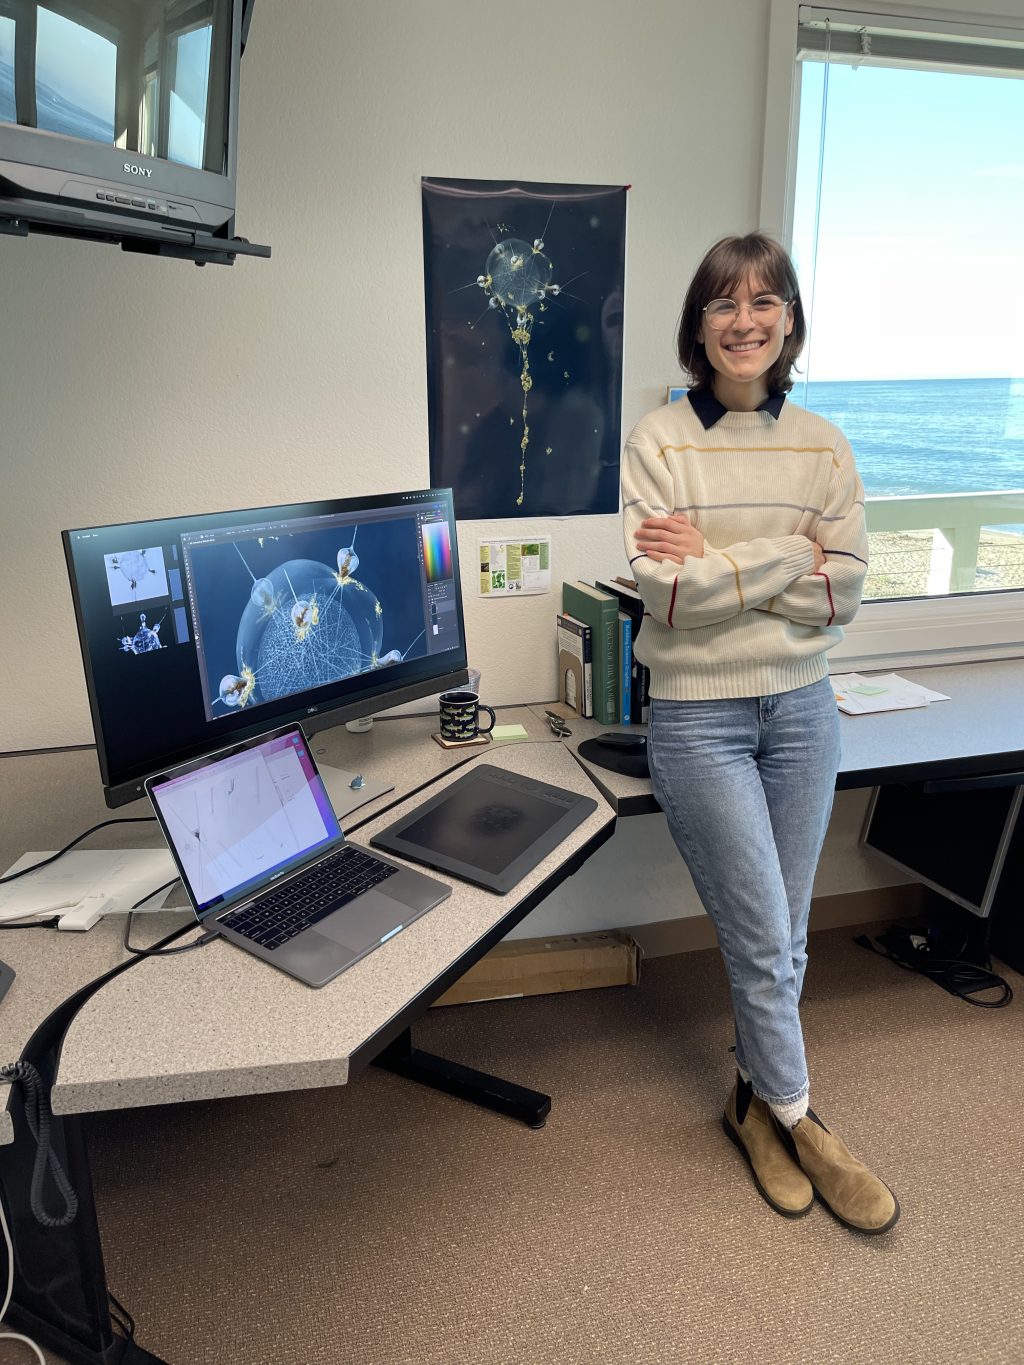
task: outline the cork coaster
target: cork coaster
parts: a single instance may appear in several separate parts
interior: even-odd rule
[[[489,733],[483,733],[466,740],[453,741],[444,738],[438,733],[433,733],[432,737],[443,749],[455,749],[469,747],[479,747],[488,745],[491,741]]]

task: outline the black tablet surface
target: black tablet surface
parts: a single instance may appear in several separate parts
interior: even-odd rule
[[[479,765],[370,840],[371,845],[502,894],[510,890],[598,807],[596,800],[487,764]]]

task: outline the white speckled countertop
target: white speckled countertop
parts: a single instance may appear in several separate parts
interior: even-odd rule
[[[96,753],[91,749],[0,755],[0,871],[26,852],[59,848],[90,827],[110,818],[139,819],[150,815],[149,801],[139,800],[112,812],[104,804]],[[0,936],[0,957],[16,970],[16,978],[0,1006],[0,1061],[17,1061],[32,1034],[52,1011],[75,991],[126,960],[122,944],[123,916],[106,918],[89,932],[70,935],[44,928],[5,930]],[[368,733],[352,735],[343,726],[315,735],[311,745],[321,761],[352,770],[385,771],[396,782],[397,792],[369,803],[344,823],[349,830],[390,804],[398,793],[413,791],[471,754],[499,752],[498,744],[479,750],[442,750],[429,736],[438,727],[434,715],[376,722]],[[149,819],[144,823],[119,823],[90,836],[83,848],[151,847],[161,842],[156,823]],[[190,909],[180,912],[136,917],[132,940],[142,945],[193,921]],[[523,724],[532,740],[550,740],[547,727],[525,708],[502,708],[499,721]],[[7,1107],[0,1109],[0,1145],[14,1138]],[[182,957],[151,965],[162,969],[190,959]],[[184,903],[180,888],[171,894],[172,903]],[[8,1088],[0,1081],[0,1099]]]
[[[455,961],[481,939],[584,844],[615,819],[571,754],[547,740],[481,750],[479,761],[491,762],[596,798],[599,809],[551,855],[504,898],[446,877],[453,886],[452,896],[320,990],[311,989],[221,940],[191,955],[144,961],[109,983],[83,1006],[67,1033],[51,1103],[58,1114],[340,1084],[347,1080],[350,1056],[421,995]],[[408,807],[402,806],[378,817],[355,833],[354,842],[364,843]],[[457,774],[448,774],[432,792],[454,780]]]

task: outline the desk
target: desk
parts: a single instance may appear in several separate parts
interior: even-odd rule
[[[317,992],[224,942],[216,941],[192,955],[124,962],[121,919],[112,918],[73,940],[42,929],[5,932],[2,953],[19,974],[0,1012],[6,1057],[30,1059],[53,1089],[54,1146],[80,1198],[78,1218],[65,1230],[43,1230],[31,1218],[26,1193],[34,1149],[18,1104],[5,1113],[4,1190],[16,1222],[18,1272],[12,1322],[44,1344],[83,1365],[156,1362],[155,1357],[112,1336],[87,1155],[79,1114],[141,1105],[343,1084],[371,1061],[526,1119],[543,1117],[546,1096],[418,1054],[411,1044],[411,1026],[437,997],[611,835],[616,817],[576,761],[529,711],[502,711],[501,720],[524,724],[533,743],[494,744],[484,749],[443,751],[430,739],[435,717],[378,723],[367,737],[336,731],[313,740],[314,751],[345,768],[391,773],[398,787],[349,819],[347,833],[360,845],[432,790],[454,781],[464,763],[484,760],[597,798],[598,809],[508,895],[502,897],[456,881],[450,898]],[[101,817],[94,754],[75,753],[0,760],[6,790],[30,792],[0,837],[0,855],[9,863],[27,847],[58,846]],[[107,838],[111,846],[157,843],[157,826],[116,825]],[[164,913],[135,920],[162,929],[175,918]],[[199,933],[189,915],[182,941]],[[21,1269],[31,1267],[34,1289]]]
[[[111,1336],[102,1256],[91,1200],[88,1159],[78,1115],[86,1111],[343,1083],[382,1052],[395,1069],[416,1072],[409,1028],[432,1001],[610,835],[616,815],[658,810],[647,781],[628,779],[584,763],[567,750],[607,727],[575,721],[570,742],[553,741],[541,709],[502,712],[501,721],[522,722],[534,744],[443,752],[429,739],[434,717],[377,723],[366,737],[339,730],[317,738],[312,747],[327,763],[397,776],[395,796],[378,798],[347,823],[355,842],[364,843],[429,784],[454,780],[454,767],[481,757],[578,791],[605,795],[599,811],[509,896],[499,897],[459,884],[452,898],[317,993],[224,943],[215,943],[188,957],[125,963],[119,921],[109,920],[71,943],[39,929],[6,932],[0,952],[20,973],[0,1012],[6,1057],[20,1056],[29,1042],[53,1083],[57,1149],[71,1167],[83,1202],[76,1223],[60,1235],[20,1223],[19,1258],[24,1265],[49,1264],[62,1292],[47,1321],[19,1309],[17,1325],[72,1360],[89,1365],[156,1361],[139,1347],[125,1348]],[[1010,770],[1024,762],[1024,664],[1016,661],[910,671],[954,699],[923,710],[843,719],[843,760],[836,786],[852,787],[924,776],[958,776]],[[25,798],[8,805],[0,847],[6,865],[27,848],[58,846],[104,815],[92,752],[0,759],[4,789]],[[33,1150],[6,1113],[0,1140],[19,1139],[8,1152],[21,1154],[21,1166],[7,1162],[5,1180],[24,1185]],[[156,825],[123,825],[101,836],[108,847],[154,844]],[[175,920],[146,916],[153,935]],[[107,975],[102,991],[90,994],[92,982]]]
[[[1016,659],[900,670],[901,675],[947,695],[949,700],[910,710],[841,717],[841,756],[836,789],[873,788],[863,841],[914,878],[980,917],[978,922],[967,920],[963,955],[982,962],[993,952],[1019,970],[1024,966],[1024,924],[1019,909],[1020,886],[1024,883],[1024,714],[1024,660]],[[648,778],[631,778],[597,766],[576,755],[620,817],[658,811]],[[965,789],[957,797],[947,796],[940,823],[935,800],[921,785],[958,779]],[[574,747],[612,727],[573,718],[570,745]],[[887,826],[885,839],[877,837],[870,822],[877,809],[884,810]],[[971,826],[979,828],[997,820],[996,832],[986,829],[984,838],[971,838]],[[986,790],[987,785],[1001,774],[1003,790]],[[945,848],[934,848],[936,838],[946,840]],[[960,892],[973,887],[970,898]]]
[[[864,716],[841,716],[842,754],[835,788],[842,790],[937,778],[978,776],[1020,770],[1024,764],[1024,660],[1018,659],[900,670],[900,675],[948,695],[951,700],[934,703],[926,708]],[[659,811],[648,779],[628,778],[578,758],[620,817]],[[625,729],[572,718],[573,737],[566,742],[575,750],[582,741],[612,729]]]

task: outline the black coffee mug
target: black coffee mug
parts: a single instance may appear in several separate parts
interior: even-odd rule
[[[467,690],[457,690],[441,694],[439,703],[440,709],[440,734],[443,739],[453,742],[470,740],[492,729],[496,721],[495,710],[479,702],[478,693]],[[486,712],[490,719],[490,725],[480,726],[480,712]]]

